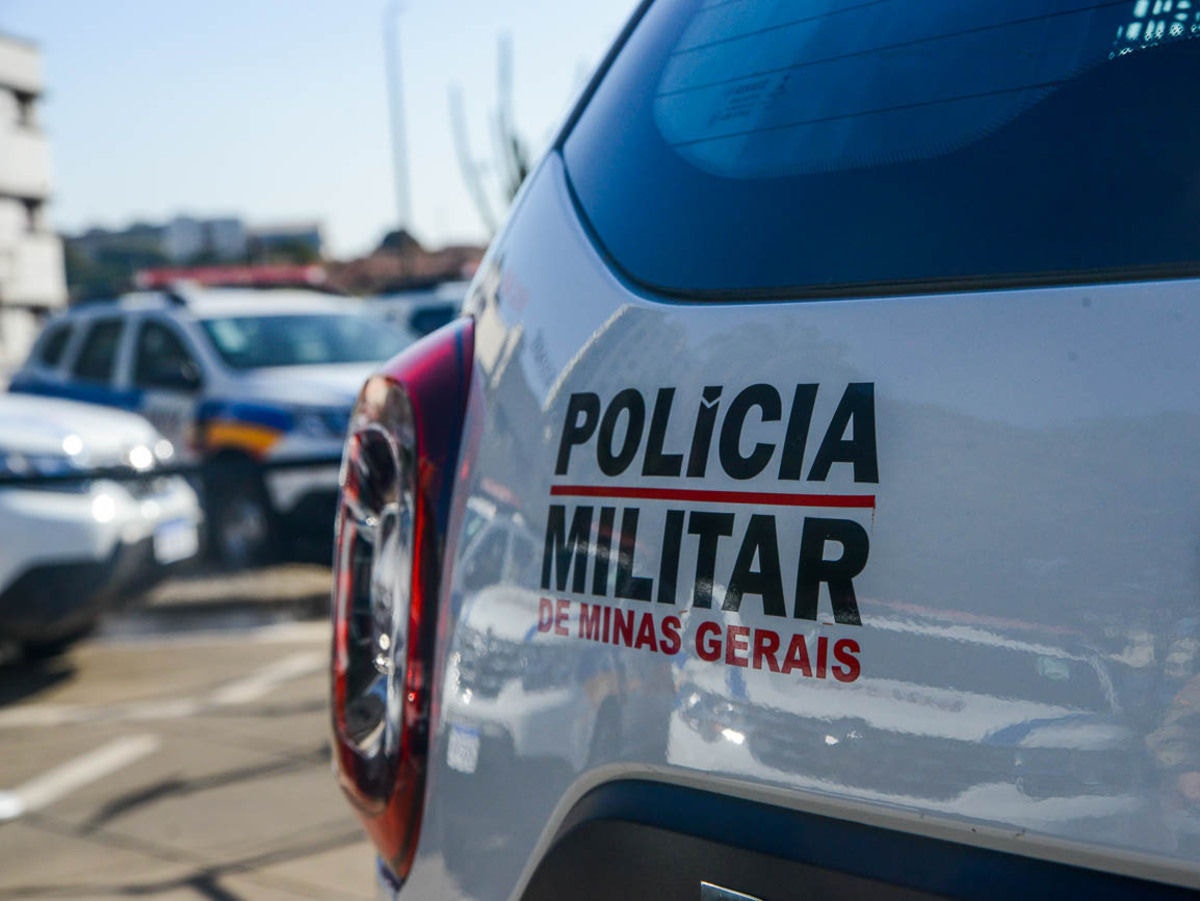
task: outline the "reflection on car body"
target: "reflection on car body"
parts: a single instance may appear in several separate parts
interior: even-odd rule
[[[885,604],[864,603],[865,616],[880,633],[877,640],[864,639],[863,656],[872,662],[862,678],[845,688],[807,679],[786,686],[762,669],[714,667],[689,654],[676,668],[679,697],[675,729],[686,727],[705,740],[702,746],[674,732],[670,756],[681,765],[738,774],[774,770],[796,784],[898,804],[951,811],[972,809],[971,797],[989,796],[987,803],[1021,826],[1038,829],[1057,817],[1085,820],[1140,812],[1134,786],[1146,767],[1136,734],[1126,725],[1110,678],[1098,654],[1039,642],[992,624],[952,624],[933,611],[897,617]],[[1137,841],[1136,829],[1125,840]]]
[[[561,644],[545,627],[542,594],[523,587],[536,580],[541,554],[540,542],[521,514],[481,498],[474,498],[468,507],[464,535],[470,536],[464,558],[460,628],[448,661],[445,689],[447,719],[478,730],[482,736],[501,736],[517,759],[559,758],[575,769],[592,757],[601,712],[623,678],[620,659],[603,646],[579,648]],[[619,741],[619,732],[601,732],[603,741]]]

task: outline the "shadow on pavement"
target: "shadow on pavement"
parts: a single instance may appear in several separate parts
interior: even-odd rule
[[[26,700],[74,678],[77,670],[68,658],[58,657],[35,659],[17,658],[0,664],[0,707]]]
[[[224,888],[220,883],[221,878],[251,873],[261,869],[360,844],[363,839],[361,830],[355,825],[335,829],[328,834],[299,839],[281,848],[217,864],[200,864],[193,872],[181,877],[156,881],[66,886],[46,885],[29,885],[0,890],[0,899],[55,898],[126,898],[149,897],[190,889],[200,898],[207,898],[213,901],[245,901],[248,896]],[[114,842],[114,847],[125,849],[129,846],[123,842]]]
[[[236,768],[195,779],[169,779],[117,798],[104,805],[77,830],[80,835],[90,835],[120,817],[160,801],[182,797],[209,790],[293,772],[328,763],[331,751],[327,743],[319,748],[266,763]]]

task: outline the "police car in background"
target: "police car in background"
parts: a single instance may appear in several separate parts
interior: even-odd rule
[[[356,389],[373,367],[411,342],[413,338],[381,319],[365,314],[356,302],[309,291],[181,288],[173,291],[136,293],[112,301],[80,304],[48,323],[23,366],[12,378],[10,391],[68,398],[129,409],[145,416],[179,449],[183,460],[204,464],[204,493],[211,553],[233,567],[264,561],[291,539],[306,539],[328,551],[336,488],[336,462]]]
[[[142,418],[132,414],[64,400],[0,394],[0,642],[18,642],[31,654],[57,653],[91,630],[105,611],[131,600],[198,552],[201,515],[196,494],[182,477],[162,473],[174,460],[173,447]]]
[[[462,281],[445,281],[429,287],[373,296],[367,299],[367,307],[395,323],[415,336],[422,337],[445,325],[457,317],[460,313],[469,283]]]
[[[364,384],[345,448],[336,556],[332,681],[335,752],[341,784],[379,850],[382,891],[409,898],[1179,897],[1200,886],[1200,655],[1197,650],[1200,521],[1200,5],[1143,0],[803,2],[644,2],[520,196],[470,288],[465,318],[415,344]]]

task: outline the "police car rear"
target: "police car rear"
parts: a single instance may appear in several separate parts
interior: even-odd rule
[[[1197,285],[1200,11],[1179,2],[897,3],[646,3],[523,193],[470,290],[467,321],[410,349],[363,389],[344,461],[336,607],[334,726],[342,782],[381,851],[383,884],[407,897],[616,897],[1003,896],[1050,891],[1086,896],[1177,895],[1199,885],[1200,760],[1195,743],[1196,644],[1184,641],[1196,613],[1195,545],[1200,523]],[[536,535],[533,566],[501,560],[480,580],[480,510],[492,505],[509,535]]]

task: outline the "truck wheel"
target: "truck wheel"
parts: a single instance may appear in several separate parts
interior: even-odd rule
[[[275,533],[272,511],[260,476],[250,465],[239,463],[217,463],[210,467],[207,488],[208,549],[210,557],[220,564],[231,569],[240,569],[268,563],[274,555]]]

